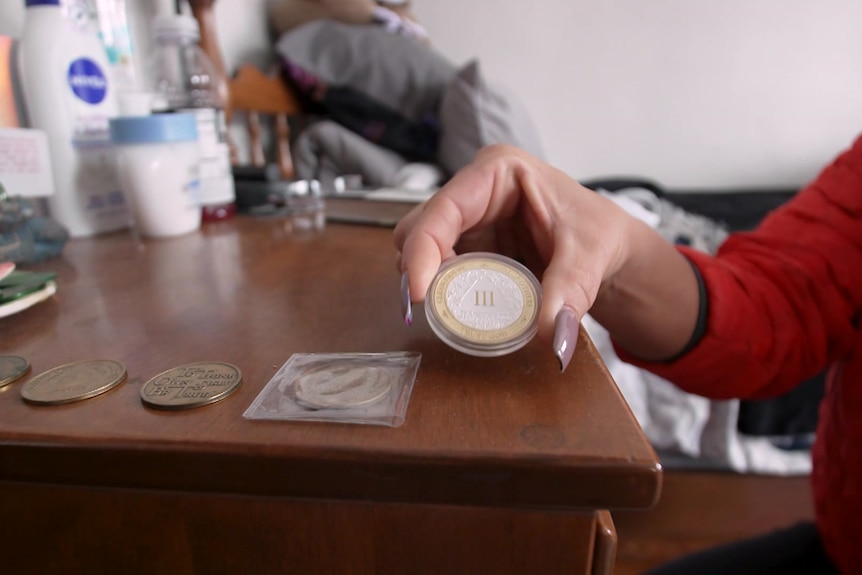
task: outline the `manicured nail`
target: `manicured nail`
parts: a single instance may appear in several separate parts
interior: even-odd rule
[[[561,371],[565,371],[573,356],[578,336],[579,328],[579,319],[573,310],[568,307],[563,307],[558,313],[555,320],[555,331],[553,343],[554,352],[560,363],[560,367]]]
[[[402,316],[406,325],[409,326],[412,324],[412,307],[409,288],[409,281],[407,271],[402,274],[400,289],[401,307]]]

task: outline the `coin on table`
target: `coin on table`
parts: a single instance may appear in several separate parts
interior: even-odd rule
[[[3,387],[13,382],[18,380],[30,372],[30,365],[28,360],[24,357],[12,355],[0,355],[0,387]]]
[[[22,398],[31,403],[43,405],[59,405],[91,398],[106,392],[126,380],[126,370],[124,364],[111,360],[85,360],[59,366],[38,375],[23,385],[21,391]]]
[[[178,410],[194,408],[220,401],[235,391],[242,381],[241,369],[229,363],[208,361],[181,365],[158,374],[145,383],[140,392],[142,402],[149,407],[168,410]]]
[[[394,381],[393,376],[389,371],[381,367],[362,365],[343,365],[339,366],[329,366],[311,371],[298,377],[294,384],[294,394],[299,405],[313,409],[335,408],[340,409],[368,406],[384,397],[391,389]]]

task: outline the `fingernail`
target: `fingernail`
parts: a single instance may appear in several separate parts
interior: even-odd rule
[[[412,325],[412,307],[409,288],[409,281],[407,271],[402,274],[400,289],[401,307],[402,316],[406,325],[408,326]]]
[[[560,363],[560,367],[561,371],[565,371],[573,356],[577,340],[579,329],[579,319],[573,310],[568,307],[563,307],[558,313],[555,320],[555,331],[553,343],[554,352]]]

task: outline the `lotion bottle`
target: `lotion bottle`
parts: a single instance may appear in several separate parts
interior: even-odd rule
[[[67,228],[71,237],[85,237],[121,229],[130,225],[130,214],[120,184],[109,129],[109,120],[117,115],[117,103],[106,53],[99,39],[95,17],[86,0],[25,0],[26,10],[20,53],[20,66],[29,126],[45,131],[48,136],[55,192],[48,200],[49,215]]]

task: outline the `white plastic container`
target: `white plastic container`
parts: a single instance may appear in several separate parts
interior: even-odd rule
[[[48,200],[50,215],[66,227],[72,237],[83,237],[125,228],[129,222],[129,213],[116,170],[116,162],[108,131],[109,119],[117,115],[117,106],[113,87],[110,80],[110,69],[93,16],[85,1],[76,0],[24,0],[27,7],[20,51],[22,80],[30,126],[45,131],[48,136],[56,192]]]
[[[153,238],[171,237],[186,234],[199,229],[201,222],[201,214],[198,186],[199,151],[195,117],[190,114],[159,114],[150,116],[123,117],[112,119],[110,123],[112,140],[117,150],[120,176],[131,203],[135,229],[143,236]]]

